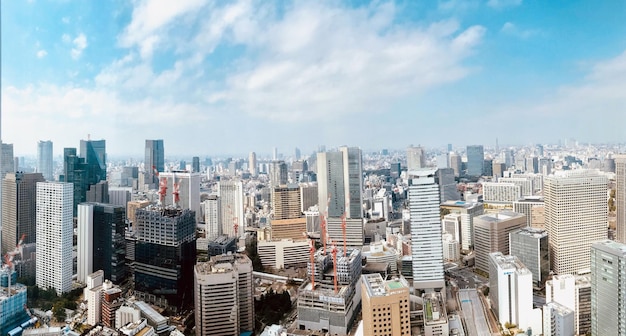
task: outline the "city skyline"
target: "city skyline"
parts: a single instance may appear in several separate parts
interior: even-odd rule
[[[615,1],[603,2],[580,1],[557,4],[533,3],[514,0],[411,2],[326,1],[318,3],[237,1],[216,3],[200,0],[173,2],[148,0],[134,2],[118,1],[103,3],[20,1],[2,3],[2,80],[3,142],[15,144],[15,154],[35,154],[37,140],[51,139],[57,149],[74,146],[79,139],[107,139],[110,152],[120,155],[141,154],[145,139],[164,139],[169,153],[242,153],[289,144],[307,151],[322,143],[332,147],[359,144],[362,148],[391,147],[395,144],[489,144],[497,137],[504,143],[548,142],[572,136],[584,142],[623,142],[619,126],[626,118],[623,113],[626,72],[625,3]],[[370,135],[385,130],[395,134],[387,139]],[[415,137],[414,126],[430,123]],[[472,134],[466,130],[488,130]]]

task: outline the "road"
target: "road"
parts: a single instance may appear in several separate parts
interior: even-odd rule
[[[466,336],[482,336],[491,334],[484,310],[483,305],[477,292],[475,289],[464,289],[458,291],[458,296],[461,306],[460,316],[464,319],[466,328]]]

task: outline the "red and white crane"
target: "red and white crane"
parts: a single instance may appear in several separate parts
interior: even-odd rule
[[[13,263],[14,256],[20,253],[19,250],[25,239],[27,235],[23,233],[17,245],[14,249],[14,250],[6,253],[4,257],[5,263],[4,267],[8,274],[8,295],[11,296],[11,289],[10,291],[12,274],[13,272],[15,267]]]

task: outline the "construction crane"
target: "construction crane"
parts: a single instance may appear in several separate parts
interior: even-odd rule
[[[311,284],[311,289],[314,290],[315,288],[315,244],[313,239],[309,239],[309,251],[310,255],[311,273],[311,280],[310,278]]]
[[[180,182],[177,180],[176,175],[177,174],[174,174],[173,187],[173,193],[172,191],[173,199],[173,203],[174,207],[178,208],[179,207],[180,197]]]
[[[8,276],[8,295],[10,298],[11,294],[11,289],[10,291],[12,274],[14,271],[15,265],[14,267],[13,260],[15,255],[19,254],[19,250],[25,239],[27,235],[26,234],[22,234],[22,235],[16,246],[13,251],[7,252],[4,257],[5,263],[4,267],[7,272]]]
[[[165,205],[165,199],[167,188],[167,178],[163,177],[159,179],[159,192],[158,190],[159,197],[159,201],[162,207],[166,206]]]

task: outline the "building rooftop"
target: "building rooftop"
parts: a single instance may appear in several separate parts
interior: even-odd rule
[[[490,254],[490,257],[501,269],[514,271],[520,274],[532,273],[526,267],[516,256],[504,255],[500,252],[495,252]]]
[[[605,251],[609,251],[623,258],[626,258],[626,245],[621,243],[610,240],[606,239],[608,240],[599,241],[592,244],[592,247],[598,248]]]
[[[551,309],[556,311],[559,315],[563,315],[574,314],[575,312],[571,309],[556,302],[557,301],[553,301],[548,303],[547,302],[546,306],[551,308]]]
[[[522,235],[526,236],[530,236],[537,239],[542,238],[547,236],[548,234],[546,230],[530,227],[525,227],[510,233],[513,234]]]
[[[525,215],[523,214],[518,213],[510,211],[499,211],[501,212],[490,214],[485,214],[478,217],[479,219],[490,222],[498,222],[510,219],[512,218],[525,217]]]
[[[447,315],[445,309],[445,304],[442,300],[440,294],[436,292],[426,293],[422,296],[424,304],[424,320],[426,324],[435,323],[443,323],[447,322]]]
[[[475,202],[458,201],[454,201],[450,200],[452,201],[447,201],[440,204],[443,206],[450,207],[469,208],[467,209],[472,208],[480,204],[481,203]]]

